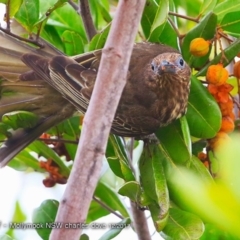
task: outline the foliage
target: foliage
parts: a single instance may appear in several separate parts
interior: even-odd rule
[[[134,155],[133,164],[129,158],[129,139],[124,140],[116,136],[110,136],[107,148],[106,157],[111,171],[108,170],[106,176],[111,177],[122,183],[120,189],[117,184],[113,184],[106,178],[100,181],[95,192],[95,197],[113,211],[118,211],[123,217],[122,223],[127,225],[130,223],[128,210],[120,195],[127,196],[141,207],[149,210],[157,231],[166,239],[240,239],[239,222],[240,211],[239,176],[238,171],[239,165],[237,161],[240,155],[238,144],[239,135],[235,135],[230,141],[223,139],[219,144],[219,131],[222,127],[222,102],[207,88],[208,82],[206,75],[209,66],[220,63],[225,66],[229,66],[228,70],[231,74],[234,60],[240,50],[239,29],[240,15],[236,8],[240,5],[240,0],[200,0],[196,1],[164,0],[147,0],[136,41],[160,42],[179,49],[185,60],[192,67],[191,89],[186,117],[158,130],[156,134],[161,143],[142,146],[139,141],[134,142]],[[89,43],[80,15],[64,0],[48,0],[16,1],[10,0],[10,15],[27,30],[29,35],[38,34],[69,56],[104,47],[116,5],[116,1],[98,0],[89,0],[92,16],[98,33]],[[64,178],[68,178],[72,165],[66,164],[66,160],[73,160],[76,150],[76,146],[80,133],[79,126],[80,118],[75,116],[50,130],[44,136],[45,142],[36,141],[15,157],[10,166],[21,171],[31,168],[35,171],[46,172],[50,168],[40,168],[38,156],[42,156],[55,164]],[[9,129],[35,125],[36,118],[33,114],[20,111],[4,115],[0,128],[0,139],[4,139],[9,133]],[[55,208],[51,210],[51,219],[43,214],[51,204],[58,205],[54,200],[49,200],[41,205],[33,214],[33,222],[53,222],[56,212]],[[190,51],[190,43],[197,38],[204,39],[211,43],[209,52],[204,50],[205,56],[194,56]],[[87,224],[111,212],[93,199],[88,215]],[[60,137],[63,141],[52,148],[48,140],[54,136]],[[122,231],[111,231],[100,238],[111,239]],[[39,231],[39,235],[44,239],[48,239],[50,231]],[[234,88],[233,92],[238,92],[238,83],[235,77],[231,82]],[[214,165],[221,165],[221,171],[214,171]],[[236,127],[239,120],[233,113]],[[227,91],[227,101],[231,99]],[[236,104],[236,113],[240,104]],[[37,152],[34,156],[28,152]],[[86,235],[81,239],[87,239]]]

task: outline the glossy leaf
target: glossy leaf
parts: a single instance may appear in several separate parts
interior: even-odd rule
[[[218,105],[215,100],[207,90],[196,77],[192,76],[191,81],[191,88],[189,98],[187,114],[186,115],[191,135],[198,138],[210,138],[214,137],[220,128],[221,122],[221,113]]]
[[[111,213],[100,204],[94,200],[92,200],[88,211],[88,216],[86,222],[90,223],[91,222],[95,221],[100,218],[106,216],[110,214]]]
[[[170,239],[187,240],[199,239],[203,233],[204,231],[204,225],[201,219],[195,215],[191,213],[175,208],[170,208],[169,215],[169,219],[167,223],[167,224],[163,230],[163,234],[160,235],[163,235],[166,240],[166,236],[170,238]]]
[[[214,9],[213,12],[217,15],[218,19],[218,22],[222,22],[221,21],[226,14],[231,12],[235,12],[238,8],[239,10],[240,4],[240,0],[227,0],[223,1],[218,4],[217,5]]]
[[[41,168],[40,167],[38,159],[29,153],[29,149],[31,149],[31,145],[26,149],[25,149],[22,151],[16,156],[15,156],[13,160],[9,162],[8,166],[9,166],[15,169],[15,170],[22,171],[26,171],[27,169],[31,169],[37,172],[43,172],[45,171]]]
[[[188,124],[186,117],[187,116],[184,116],[179,119],[181,126],[183,137],[185,143],[187,147],[190,154],[191,156],[192,154],[192,148],[191,139],[190,132]]]
[[[156,133],[156,135],[160,141],[161,148],[164,149],[164,150],[169,157],[170,158],[177,164],[186,165],[188,165],[190,160],[190,156],[189,147],[187,143],[185,142],[181,127],[179,120],[178,120],[173,123],[165,127],[159,129]]]
[[[45,157],[47,159],[52,159],[58,166],[60,170],[60,172],[63,176],[68,177],[70,173],[70,170],[66,165],[63,159],[60,158],[54,150],[49,147],[44,143],[40,141],[34,141],[30,146],[32,150],[40,155]]]
[[[158,7],[158,6],[155,1],[151,0],[146,0],[146,2],[142,17],[141,21],[141,25],[146,38],[148,38],[150,37],[152,24],[154,20]]]
[[[169,23],[170,22],[166,22],[166,24],[165,24],[161,34],[160,34],[159,38],[159,42],[173,47],[173,48],[178,49],[177,34],[176,32]]]
[[[108,240],[112,239],[118,235],[119,234],[120,234],[123,229],[128,226],[131,222],[130,218],[125,218],[127,219],[123,219],[121,222],[117,223],[112,223],[112,225],[111,229],[104,234],[104,235],[99,238],[99,240]]]
[[[27,1],[29,0],[23,0],[23,2],[20,8],[16,14],[15,17],[16,19],[17,17],[17,21],[21,23],[27,30],[27,31],[31,33],[33,30],[35,24],[39,19],[39,1],[37,0]]]
[[[203,15],[207,13],[207,12],[211,12],[214,8],[216,6],[217,0],[204,0],[201,7],[199,15]]]
[[[168,190],[164,171],[162,163],[162,159],[163,157],[159,149],[157,144],[149,144],[145,146],[139,162],[140,178],[141,185],[145,193],[149,198],[152,202],[148,205],[157,231],[161,231],[164,227],[168,218],[169,200]]]
[[[89,45],[89,51],[93,51],[94,50],[103,48],[105,44],[110,28],[110,25],[109,25],[99,33],[94,36],[91,41]]]
[[[209,54],[203,57],[195,57],[190,53],[190,49],[189,49],[191,41],[196,38],[201,37],[207,40],[209,40],[213,38],[215,33],[215,29],[217,24],[217,16],[211,12],[205,16],[198,24],[187,33],[183,40],[183,42],[181,48],[184,59],[190,64],[190,66],[197,68],[202,67],[208,60]]]
[[[24,111],[16,111],[8,113],[7,113],[2,116],[2,122],[10,126],[14,129],[23,128],[33,128],[38,123],[39,119],[39,117],[35,114],[30,112]]]
[[[134,181],[131,181],[126,183],[119,189],[118,193],[123,196],[127,196],[130,200],[134,202],[138,202],[140,193],[141,193],[141,188],[139,183]]]
[[[240,11],[235,11],[237,12],[230,12],[225,15],[222,20],[220,24],[220,27],[226,32],[230,34],[233,33],[238,33],[239,35],[240,31],[239,27],[240,21]]]
[[[34,210],[32,217],[32,222],[36,224],[39,224],[40,228],[36,228],[36,230],[40,237],[45,240],[49,239],[50,234],[51,232],[51,224],[55,224],[57,225],[52,225],[60,228],[62,227],[63,223],[54,223],[55,218],[57,213],[57,211],[59,204],[56,200],[44,200],[46,201],[42,202],[40,206]]]
[[[109,207],[113,209],[114,210],[119,211],[123,216],[124,217],[129,217],[129,214],[125,206],[115,191],[110,187],[106,184],[100,181],[97,186],[95,191],[94,195]]]
[[[62,35],[62,40],[65,45],[65,53],[70,56],[76,55],[84,52],[84,45],[81,36],[79,34],[72,31],[66,30]]]
[[[89,239],[88,235],[84,234],[81,235],[79,240],[89,240]]]
[[[9,2],[8,3],[10,7],[9,9],[10,11],[10,17],[13,17],[16,13],[20,7],[23,2],[23,0],[11,0],[13,1]],[[4,2],[7,3],[7,1]]]
[[[122,142],[121,138],[114,135],[111,135],[108,143],[107,148],[106,156],[110,167],[115,174],[126,181],[134,181],[135,179],[131,167],[129,166],[127,154]]]
[[[164,28],[165,24],[167,20],[168,14],[168,9],[169,1],[167,0],[162,0],[160,1],[159,2],[158,7],[153,21],[151,27],[150,32],[150,36],[148,37],[148,41],[152,42],[156,42],[161,34]]]

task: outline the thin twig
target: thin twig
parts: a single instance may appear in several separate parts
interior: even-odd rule
[[[134,228],[138,236],[138,240],[151,240],[151,236],[149,230],[146,218],[144,211],[140,210],[139,209],[136,203],[132,202],[131,203],[131,208],[134,221],[133,220]]]
[[[78,141],[77,140],[73,141],[75,140],[69,140],[57,138],[58,139],[44,138],[38,138],[38,140],[46,142],[60,142],[72,144],[78,144]]]
[[[79,6],[71,0],[68,0],[68,2],[78,14],[80,14],[79,10]]]
[[[19,40],[29,43],[31,43],[41,48],[44,48],[44,44],[41,43],[35,40],[24,38],[17,35],[9,31],[8,30],[1,27],[0,26],[0,30],[8,35],[13,37]]]
[[[184,15],[179,14],[174,12],[169,11],[169,15],[177,16],[178,17],[192,21],[198,23],[199,22],[199,18],[198,17],[196,18],[191,17]]]
[[[178,34],[176,35],[180,38],[178,39],[181,39],[185,36],[181,34],[180,33],[178,29],[175,25],[175,24],[172,19],[168,17],[168,20],[171,25],[176,33]]]
[[[8,0],[6,6],[6,30],[10,32],[10,4],[11,0]]]
[[[94,196],[93,197],[94,202],[95,201],[100,205],[111,213],[118,217],[118,218],[123,219],[125,219],[123,217],[111,208],[104,203],[99,200],[99,199]]]
[[[84,25],[88,38],[89,41],[95,36],[97,32],[95,27],[93,21],[90,10],[89,4],[87,0],[80,0],[80,12]]]

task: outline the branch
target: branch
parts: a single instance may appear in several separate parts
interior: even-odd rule
[[[115,17],[113,21],[107,41],[103,50],[99,69],[95,85],[88,109],[83,122],[82,132],[75,159],[68,183],[56,217],[56,222],[69,223],[84,223],[86,219],[91,200],[99,178],[103,159],[111,126],[120,97],[126,82],[128,68],[135,37],[137,33],[138,27],[142,13],[145,4],[145,0],[134,0],[128,1],[124,0],[120,0],[118,6]],[[81,233],[81,229],[53,229],[50,238],[52,240],[79,239]]]
[[[80,0],[80,12],[83,22],[88,38],[89,41],[95,36],[97,32],[94,25],[90,10],[88,0]]]
[[[131,202],[131,208],[134,221],[133,220],[134,226],[134,228],[138,236],[138,240],[151,240],[151,236],[149,231],[147,222],[146,217],[144,211],[138,209],[137,204],[133,202]]]

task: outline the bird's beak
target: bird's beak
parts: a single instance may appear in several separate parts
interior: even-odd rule
[[[173,64],[167,61],[161,61],[163,62],[159,65],[158,69],[158,73],[161,74],[168,73],[172,74],[176,74],[176,66]]]

